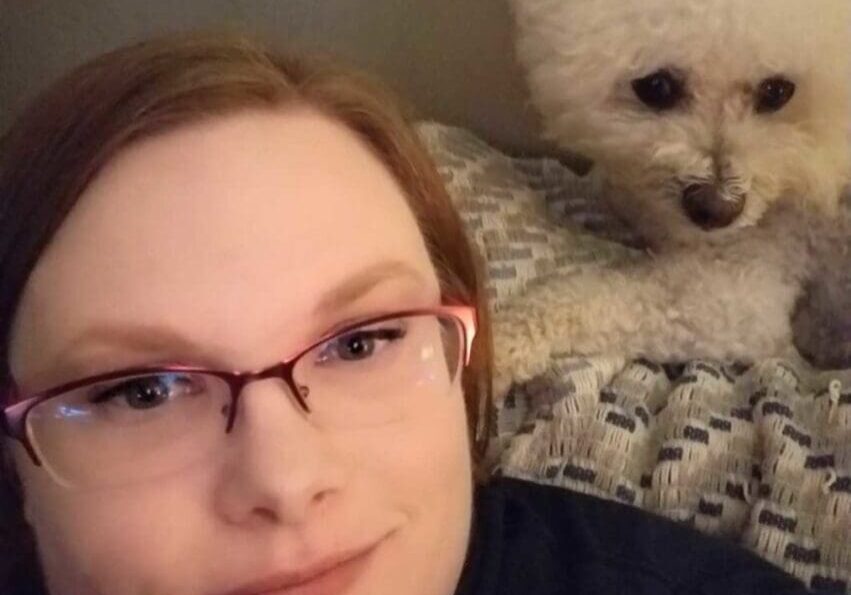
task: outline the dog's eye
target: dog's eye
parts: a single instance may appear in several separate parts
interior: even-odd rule
[[[664,111],[675,107],[685,98],[683,82],[668,70],[662,69],[644,77],[633,80],[631,84],[635,95],[647,106],[655,110]]]
[[[782,77],[772,77],[762,81],[757,91],[756,104],[756,109],[757,113],[772,113],[781,110],[792,98],[796,89],[796,85],[787,79]]]

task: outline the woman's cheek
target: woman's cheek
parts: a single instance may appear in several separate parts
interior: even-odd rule
[[[407,520],[405,527],[393,540],[393,547],[383,562],[381,585],[373,585],[375,593],[407,593],[413,595],[443,595],[454,591],[467,549],[472,511],[472,468],[464,405],[460,392],[423,409],[410,423],[360,433],[354,452],[358,453],[355,465],[366,489],[376,496],[371,501],[401,512]]]
[[[89,492],[77,492],[38,481],[28,484],[28,501],[37,502],[37,506],[27,507],[26,515],[35,533],[43,569],[52,595],[97,595],[120,592],[124,595],[170,592],[168,585],[185,584],[186,577],[180,577],[178,573],[196,567],[191,558],[199,553],[208,533],[197,503],[203,499],[185,479],[179,482],[163,482],[143,488]]]
[[[414,504],[423,503],[429,498],[445,498],[447,488],[465,489],[469,484],[471,473],[470,446],[468,438],[465,407],[459,388],[450,395],[422,406],[407,423],[389,426],[376,430],[364,431],[359,439],[360,447],[353,451],[362,454],[355,464],[359,467],[358,471],[387,484],[379,487],[386,493],[404,495]]]

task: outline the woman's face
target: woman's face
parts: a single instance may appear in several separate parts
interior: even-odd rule
[[[228,370],[259,370],[286,358],[344,321],[389,311],[438,305],[439,285],[423,240],[401,190],[383,164],[346,128],[306,108],[223,116],[140,142],[117,156],[90,185],[33,272],[16,316],[11,356],[12,372],[26,393],[103,371],[174,361]],[[217,455],[154,481],[98,488],[62,488],[14,445],[16,463],[24,482],[26,515],[35,532],[50,595],[227,595],[245,585],[283,573],[287,583],[328,563],[334,568],[320,579],[272,592],[281,594],[448,595],[454,591],[466,551],[471,513],[471,473],[463,398],[457,382],[451,394],[419,404],[403,421],[364,428],[321,429],[302,413],[282,382],[270,379],[249,383],[242,392],[236,423]]]

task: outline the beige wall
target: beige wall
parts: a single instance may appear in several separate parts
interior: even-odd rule
[[[513,152],[539,152],[543,147],[536,139],[536,118],[526,103],[524,87],[513,58],[510,15],[504,0],[0,0],[0,128],[5,128],[29,96],[70,67],[98,53],[133,40],[162,32],[232,25],[252,32],[282,48],[316,49],[341,55],[347,60],[378,75],[413,103],[422,116],[470,127],[494,143]]]

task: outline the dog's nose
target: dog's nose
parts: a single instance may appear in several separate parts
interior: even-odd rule
[[[690,185],[684,189],[682,197],[683,207],[691,221],[705,230],[722,228],[731,224],[742,212],[745,201],[744,197],[738,198],[726,198],[721,195],[715,185],[710,183]]]

